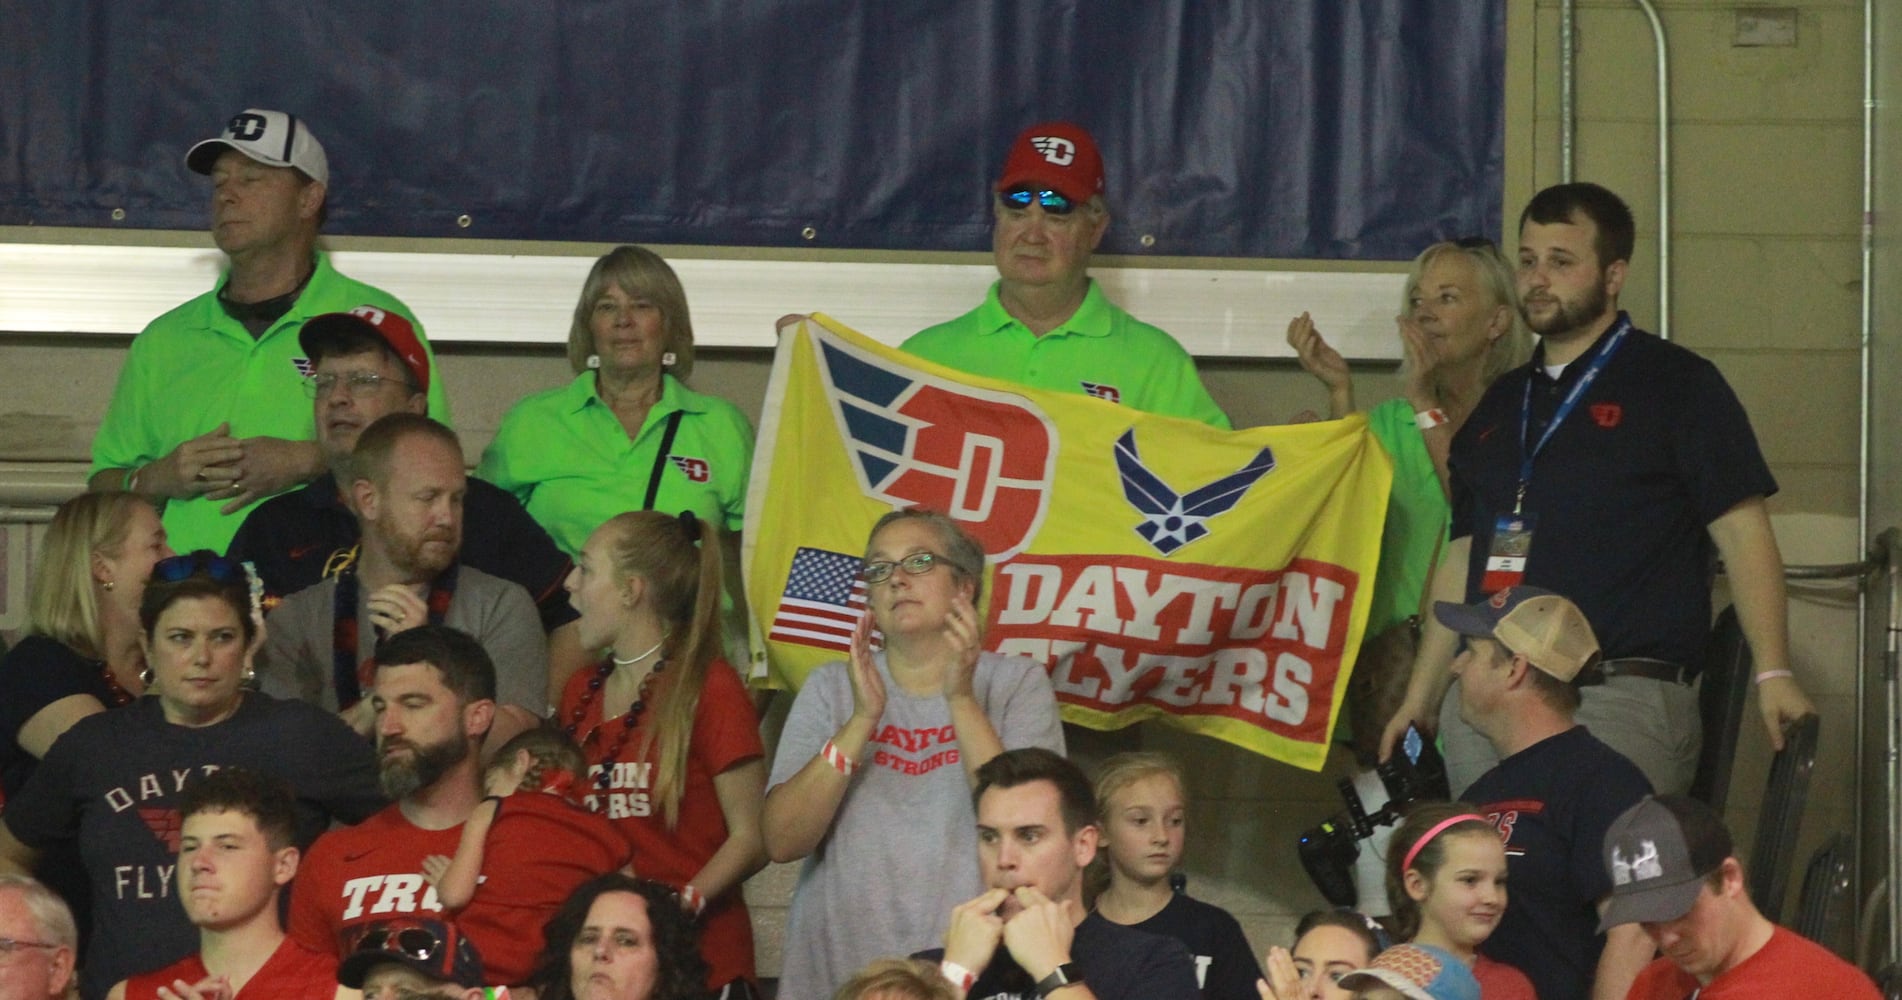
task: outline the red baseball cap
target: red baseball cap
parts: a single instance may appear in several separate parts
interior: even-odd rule
[[[995,189],[1000,192],[1026,183],[1042,185],[1079,203],[1104,192],[1104,176],[1101,156],[1093,137],[1083,127],[1067,122],[1047,122],[1031,126],[1022,132],[1013,143]]]
[[[349,353],[362,349],[361,339],[366,333],[378,339],[394,353],[409,372],[418,391],[428,392],[430,377],[430,361],[410,321],[398,313],[377,306],[364,304],[345,312],[322,314],[305,321],[299,335],[299,343],[313,364],[329,353]]]

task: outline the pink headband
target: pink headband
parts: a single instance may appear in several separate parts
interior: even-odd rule
[[[1413,863],[1421,850],[1437,836],[1450,827],[1466,821],[1488,822],[1485,818],[1476,814],[1469,813],[1452,816],[1431,827],[1425,834],[1414,843],[1405,856],[1401,871],[1405,872],[1413,867]]]

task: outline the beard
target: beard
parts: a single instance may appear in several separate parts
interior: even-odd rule
[[[419,583],[433,580],[452,564],[459,553],[460,541],[460,528],[427,530],[417,534],[405,534],[392,526],[383,535],[384,544],[391,563],[412,582]]]
[[[1548,299],[1557,306],[1542,319],[1536,318],[1523,304],[1519,309],[1531,331],[1541,336],[1562,335],[1583,329],[1604,315],[1609,305],[1609,297],[1602,280],[1593,284],[1588,292],[1569,300],[1553,296]]]
[[[400,800],[437,782],[451,769],[468,757],[470,749],[466,739],[452,737],[439,743],[428,745],[421,745],[402,740],[396,741],[395,746],[407,746],[412,752],[408,759],[386,755],[392,744],[380,741],[379,784],[385,795],[392,800]]]

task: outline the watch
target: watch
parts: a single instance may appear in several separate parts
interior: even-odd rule
[[[1070,961],[1057,966],[1051,973],[1036,984],[1036,992],[1039,998],[1047,997],[1058,990],[1067,986],[1083,983],[1083,976],[1078,966]]]

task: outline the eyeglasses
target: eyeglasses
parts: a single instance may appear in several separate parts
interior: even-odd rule
[[[396,929],[379,929],[368,932],[359,940],[355,949],[356,953],[382,952],[399,954],[417,961],[432,961],[444,946],[442,940],[429,930],[419,927],[407,927]]]
[[[307,396],[313,399],[325,397],[342,382],[351,397],[358,398],[371,396],[387,385],[399,386],[411,392],[418,391],[408,381],[368,372],[355,372],[347,375],[328,373],[307,377],[302,380]]]
[[[9,956],[18,950],[24,948],[57,949],[63,946],[56,943],[19,940],[0,937],[0,955]]]
[[[1007,207],[1022,210],[1027,209],[1034,203],[1040,206],[1046,214],[1057,215],[1066,215],[1072,212],[1077,204],[1074,200],[1054,190],[1040,189],[1027,185],[1015,187],[1002,193],[1000,197]]]
[[[242,563],[218,556],[205,549],[187,554],[170,557],[155,564],[152,573],[154,579],[167,583],[179,582],[201,573],[220,583],[247,582]]]
[[[873,561],[864,563],[861,572],[861,578],[868,584],[882,583],[890,579],[896,570],[901,569],[909,576],[918,576],[931,572],[934,567],[943,561],[943,557],[930,552],[918,552],[896,561]]]

